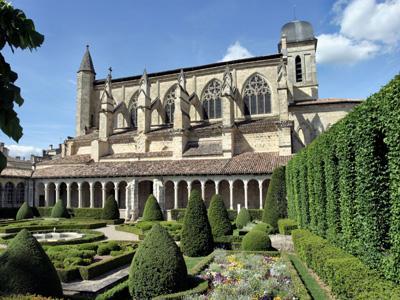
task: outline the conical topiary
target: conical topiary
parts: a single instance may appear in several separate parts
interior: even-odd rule
[[[155,224],[142,242],[137,251],[131,264],[129,275],[129,291],[134,299],[150,299],[156,296],[166,294],[173,293],[183,289],[187,280],[187,269],[184,259],[180,250],[165,228],[158,224]]]
[[[29,219],[33,218],[34,216],[33,210],[32,209],[28,204],[27,202],[24,202],[19,209],[16,215],[16,220]]]
[[[61,297],[63,293],[60,281],[53,265],[44,250],[34,237],[25,229],[22,229],[9,244],[7,249],[0,257],[0,293],[7,294],[34,294],[51,297]]]
[[[222,198],[220,195],[217,194],[212,197],[208,211],[208,217],[212,231],[212,234],[215,236],[232,235],[232,226],[230,221],[229,216]]]
[[[120,217],[118,205],[113,195],[110,195],[106,200],[103,210],[102,219],[107,220],[112,220],[119,219]]]
[[[146,201],[142,219],[144,221],[160,221],[164,219],[163,214],[160,207],[158,202],[154,195],[150,194]]]
[[[51,217],[56,218],[69,218],[69,214],[67,209],[64,203],[60,198],[56,203],[51,212]]]
[[[249,212],[246,208],[242,207],[240,211],[236,218],[236,221],[235,221],[237,228],[241,229],[242,228],[246,226],[250,221],[251,223],[251,217]]]
[[[276,168],[273,173],[271,179],[268,189],[262,218],[262,221],[269,224],[273,226],[274,230],[277,231],[278,229],[278,225],[277,223],[279,219],[287,218],[287,202],[286,197],[285,174],[285,168],[283,165],[282,167]]]
[[[185,214],[181,236],[181,249],[185,255],[193,257],[204,256],[210,254],[213,249],[213,240],[211,228],[207,215],[207,211],[204,203],[201,198],[200,194],[197,190],[193,190],[190,195],[187,208]]]

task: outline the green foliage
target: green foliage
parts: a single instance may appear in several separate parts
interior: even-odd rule
[[[286,197],[285,174],[285,167],[283,166],[275,169],[272,175],[270,183],[268,189],[266,199],[264,206],[264,210],[262,218],[262,221],[271,225],[277,230],[278,228],[278,219],[287,217],[287,204]]]
[[[112,196],[111,194],[106,200],[104,205],[102,219],[107,220],[112,220],[119,219],[120,217],[119,211],[118,204],[114,198],[113,194]]]
[[[211,200],[210,205],[208,211],[208,217],[211,227],[213,235],[215,236],[232,235],[232,227],[227,210],[226,209],[222,197],[219,195],[214,195]]]
[[[34,216],[32,209],[27,202],[24,202],[19,209],[16,215],[16,220],[29,219],[33,218]]]
[[[242,228],[246,226],[247,224],[251,222],[251,217],[249,212],[246,208],[242,207],[238,215],[237,216],[235,223],[236,223],[237,228],[241,229]]]
[[[51,217],[56,218],[69,218],[69,214],[65,204],[64,203],[60,198],[56,203],[52,210],[51,215]]]
[[[245,235],[242,241],[241,245],[241,249],[247,251],[265,251],[270,250],[271,246],[271,241],[268,235],[264,232],[257,230],[251,230],[250,232]]]
[[[109,255],[111,251],[121,250],[119,244],[115,241],[111,241],[109,242],[105,242],[100,244],[97,249],[97,254],[100,255]]]
[[[158,202],[154,195],[150,194],[147,199],[146,201],[142,219],[144,221],[159,221],[164,220],[163,214]]]
[[[285,235],[290,235],[292,231],[298,228],[297,222],[291,219],[279,219],[278,222],[279,233]]]
[[[190,195],[190,197],[186,211],[181,234],[181,243],[180,245],[183,252],[186,256],[192,256],[194,257],[207,255],[213,251],[213,238],[210,224],[207,215],[207,211],[204,202],[201,197],[199,192],[197,190],[193,190]]]
[[[271,233],[275,232],[275,228],[269,224],[261,222],[262,223],[258,223],[250,230],[256,230],[261,231],[267,234],[273,234]]]
[[[288,207],[289,217],[298,221],[299,227],[306,228],[348,251],[359,258],[370,267],[380,271],[387,278],[400,283],[400,201],[400,102],[400,75],[396,75],[393,80],[358,106],[342,120],[337,123],[289,161],[286,174],[286,183],[288,191]]]
[[[7,294],[36,294],[45,296],[62,297],[62,288],[55,269],[50,260],[41,246],[33,236],[26,230],[22,230],[11,242],[8,246],[7,250],[0,256],[0,292]]]
[[[14,8],[11,4],[6,1],[0,1],[0,50],[2,50],[7,43],[12,51],[16,48],[33,50],[40,46],[44,40],[44,36],[36,32],[34,24],[32,20],[27,18],[23,11]],[[10,66],[0,52],[0,97],[1,101],[0,112],[0,129],[8,136],[17,142],[19,141],[23,134],[19,119],[14,109],[14,103],[21,107],[24,101],[20,93],[20,88],[14,84],[19,75],[12,70]],[[6,167],[6,157],[0,151],[0,171]]]
[[[314,270],[321,279],[330,286],[333,293],[340,299],[396,299],[400,297],[400,290],[395,288],[397,285],[381,278],[381,274],[375,271],[370,269],[357,258],[339,248],[333,246],[326,240],[306,230],[294,230],[292,236],[295,250],[301,260]]]
[[[185,287],[185,283],[187,279],[187,268],[180,250],[168,233],[162,226],[156,224],[139,247],[130,267],[129,278],[129,290],[133,298],[138,299],[148,299],[159,295],[173,293],[181,290]]]

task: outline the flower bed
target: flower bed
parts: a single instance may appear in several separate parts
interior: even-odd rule
[[[272,256],[265,253],[228,252],[220,250],[214,251],[214,259],[206,269],[199,274],[201,278],[209,281],[210,288],[207,294],[193,296],[188,299],[267,299],[297,299],[292,281],[289,267],[285,261],[278,256]]]

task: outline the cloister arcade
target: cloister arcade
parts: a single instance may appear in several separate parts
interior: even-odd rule
[[[6,180],[4,179],[0,180],[0,207],[19,207],[25,200],[28,193],[28,183],[23,179],[13,178],[9,178]]]

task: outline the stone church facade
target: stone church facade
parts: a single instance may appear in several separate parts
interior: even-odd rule
[[[34,165],[34,169],[26,179],[32,187],[31,192],[26,196],[33,205],[50,206],[59,198],[63,199],[68,207],[102,207],[108,194],[114,194],[125,218],[138,218],[142,213],[146,198],[151,192],[155,195],[164,211],[186,207],[188,194],[195,188],[200,191],[207,206],[212,195],[216,193],[221,194],[228,208],[235,209],[240,205],[249,208],[262,208],[272,170],[286,163],[290,156],[347,114],[360,101],[348,99],[319,99],[316,63],[317,40],[309,23],[302,21],[292,21],[283,26],[277,54],[250,58],[166,71],[123,78],[112,78],[111,67],[107,79],[97,79],[93,62],[88,47],[85,53],[77,74],[77,89],[76,136],[65,140],[58,155]],[[11,193],[4,190],[11,168],[6,168],[0,178],[2,200]]]

